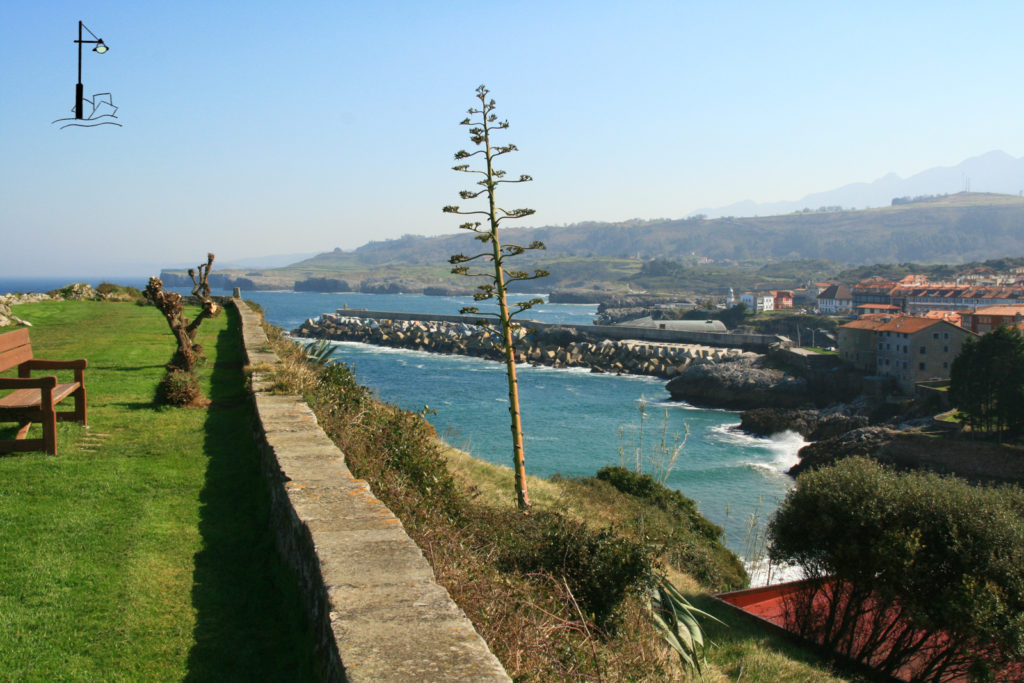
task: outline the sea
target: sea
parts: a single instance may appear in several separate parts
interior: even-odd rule
[[[663,478],[666,485],[694,499],[703,515],[723,528],[726,545],[750,563],[763,555],[765,525],[794,483],[785,471],[798,461],[797,452],[806,442],[793,432],[760,439],[739,431],[739,414],[732,411],[702,408],[670,399],[663,380],[647,377],[594,374],[582,369],[559,369],[521,365],[518,372],[525,439],[526,470],[535,476],[591,476],[606,465],[624,465]],[[426,417],[446,442],[481,459],[504,465],[511,465],[507,388],[502,363],[475,358],[377,347],[359,343],[339,342],[334,358],[350,365],[361,383],[371,388],[380,398],[411,410],[428,409]],[[309,318],[342,308],[425,313],[457,314],[462,306],[476,305],[470,297],[254,291],[242,294],[263,307],[267,321],[290,331]],[[592,324],[597,305],[543,303],[522,316],[538,321],[568,324]],[[74,281],[67,278],[24,280],[0,278],[0,292],[51,290]],[[146,281],[128,278],[114,281],[142,288]],[[665,466],[685,440],[670,470]]]

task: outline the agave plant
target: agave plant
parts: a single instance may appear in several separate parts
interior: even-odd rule
[[[318,366],[325,366],[338,348],[325,339],[319,339],[303,345],[303,350],[307,359]]]
[[[669,646],[678,654],[684,668],[691,673],[695,673],[703,680],[706,644],[702,627],[697,617],[705,617],[719,623],[724,623],[712,615],[692,605],[664,575],[654,574],[648,597],[648,609],[655,626]]]

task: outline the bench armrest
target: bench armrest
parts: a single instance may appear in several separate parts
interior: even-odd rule
[[[20,365],[30,370],[40,369],[51,370],[67,369],[84,370],[87,366],[87,360],[83,359],[68,361],[55,361],[39,359],[33,359],[24,362]]]
[[[45,377],[27,378],[0,378],[0,389],[28,389],[32,388],[47,389],[52,389],[56,387],[58,379],[54,376],[43,376]]]

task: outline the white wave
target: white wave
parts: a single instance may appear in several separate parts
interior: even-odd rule
[[[556,368],[551,366],[541,365],[535,365],[517,362],[516,368],[518,372],[562,372],[572,374],[591,374],[589,368],[577,367]]]
[[[704,408],[695,406],[684,401],[675,401],[670,399],[656,400],[646,399],[649,406],[654,408],[675,409],[704,412],[712,412],[738,414],[738,412],[733,410],[716,408]]]
[[[744,461],[743,466],[784,474],[800,460],[798,453],[801,448],[808,444],[799,433],[787,431],[767,437],[759,437],[748,434],[737,429],[739,423],[716,425],[710,429],[716,439],[745,449],[754,448],[767,452],[769,459]]]

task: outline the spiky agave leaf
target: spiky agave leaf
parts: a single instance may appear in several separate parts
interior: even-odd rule
[[[685,669],[703,678],[706,646],[703,630],[698,617],[704,617],[720,623],[724,623],[712,615],[692,605],[664,575],[655,574],[648,596],[648,611],[656,628],[664,640],[678,655]]]

